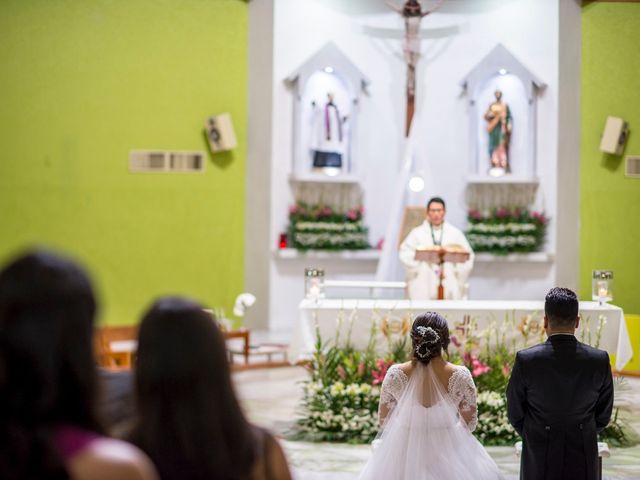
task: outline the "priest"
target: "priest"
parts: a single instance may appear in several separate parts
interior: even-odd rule
[[[468,277],[473,266],[474,254],[467,240],[461,231],[444,220],[446,211],[444,199],[438,197],[433,197],[427,203],[425,221],[409,233],[400,246],[399,257],[406,269],[408,289],[408,295],[411,300],[433,300],[438,298],[438,290],[441,272],[443,275],[444,299],[462,299],[466,297]],[[469,258],[464,262],[458,263],[433,261],[429,262],[416,259],[416,251],[420,250],[438,248],[438,247],[469,252]]]

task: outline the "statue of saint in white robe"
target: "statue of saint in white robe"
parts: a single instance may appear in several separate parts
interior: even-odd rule
[[[417,249],[427,248],[439,245],[445,247],[449,245],[456,245],[471,253],[467,262],[456,264],[445,262],[443,283],[444,291],[444,298],[448,300],[463,299],[466,295],[468,277],[472,269],[474,260],[474,254],[466,238],[462,232],[451,224],[444,222],[438,227],[433,226],[425,220],[421,225],[413,229],[407,236],[400,246],[399,258],[406,270],[409,298],[413,300],[437,300],[440,269],[439,263],[431,263],[415,260],[415,254]]]

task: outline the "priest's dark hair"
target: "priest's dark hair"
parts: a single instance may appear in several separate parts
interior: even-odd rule
[[[67,479],[69,474],[54,442],[55,431],[62,425],[70,425],[98,433],[103,432],[95,411],[96,389],[96,373],[93,352],[93,326],[97,305],[88,275],[71,260],[46,251],[35,250],[26,252],[8,264],[0,273],[0,478],[9,480],[27,478],[50,479]]]
[[[259,458],[257,431],[245,418],[233,388],[225,341],[213,318],[195,301],[179,297],[163,297],[154,302],[144,316],[140,326],[135,379],[138,418],[129,439],[148,454],[155,464],[162,479],[248,479]]]
[[[436,197],[438,196],[430,198],[426,207],[428,210],[432,203],[438,203],[442,204],[444,210],[445,209],[446,209],[445,201],[440,197]]]
[[[554,287],[548,293],[545,298],[545,312],[550,323],[551,327],[555,327],[566,328],[574,326],[579,310],[579,303],[576,294],[570,289],[562,287]]]

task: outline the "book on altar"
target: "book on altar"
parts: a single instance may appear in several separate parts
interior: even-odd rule
[[[463,263],[469,259],[470,253],[460,245],[454,244],[448,244],[450,245],[438,246],[431,246],[419,247],[417,248],[414,256],[415,260],[431,263],[449,262],[452,263]]]

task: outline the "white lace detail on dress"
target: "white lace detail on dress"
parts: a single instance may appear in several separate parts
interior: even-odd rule
[[[392,365],[388,370],[383,381],[380,396],[380,406],[384,405],[390,408],[394,404],[397,402],[408,382],[408,376],[396,365]]]
[[[456,369],[449,379],[448,390],[449,394],[459,406],[459,411],[467,413],[472,412],[471,420],[467,424],[470,431],[474,431],[477,425],[477,413],[476,388],[469,370],[465,367],[461,367]]]

